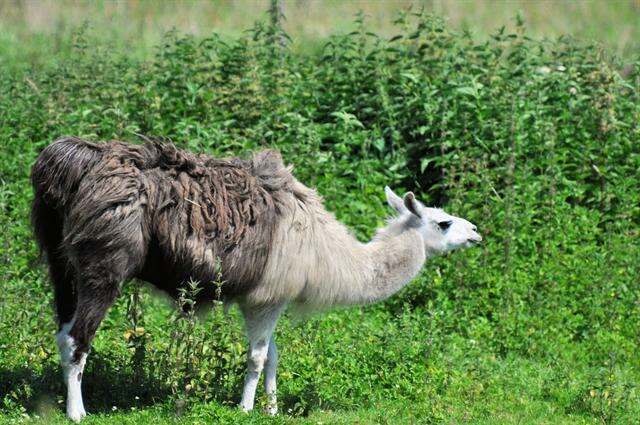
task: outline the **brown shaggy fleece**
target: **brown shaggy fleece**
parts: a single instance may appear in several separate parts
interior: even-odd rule
[[[299,198],[290,169],[284,166],[280,154],[270,150],[259,152],[249,160],[215,158],[179,150],[171,144],[152,142],[140,145],[116,141],[93,143],[68,136],[55,142],[43,150],[32,169],[32,182],[35,194],[32,219],[39,244],[46,254],[56,289],[56,296],[61,323],[68,319],[69,301],[74,298],[72,292],[83,291],[78,285],[110,286],[126,279],[138,276],[177,297],[179,287],[191,278],[203,282],[205,288],[199,295],[200,299],[214,298],[215,288],[205,285],[216,278],[216,264],[219,260],[223,280],[222,297],[227,298],[240,296],[255,286],[262,275],[283,204],[293,195]],[[73,288],[65,288],[70,279],[74,282]]]

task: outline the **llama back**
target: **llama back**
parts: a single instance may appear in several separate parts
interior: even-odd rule
[[[164,145],[159,147],[162,165],[144,172],[148,183],[150,206],[150,229],[151,239],[157,242],[162,255],[181,269],[172,273],[184,279],[192,278],[206,283],[216,278],[218,262],[224,279],[223,296],[233,298],[244,294],[257,284],[263,273],[266,262],[272,248],[274,230],[281,217],[281,212],[290,198],[296,183],[291,173],[291,169],[284,166],[279,153],[275,151],[261,151],[249,160],[213,158],[205,155],[196,155]]]

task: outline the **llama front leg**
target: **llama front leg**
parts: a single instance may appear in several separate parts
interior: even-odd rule
[[[268,399],[267,412],[271,415],[276,415],[278,410],[277,405],[277,394],[276,375],[278,360],[277,348],[275,342],[274,336],[272,333],[269,343],[267,358],[265,366],[265,391]]]
[[[246,329],[249,341],[249,346],[247,362],[247,368],[242,397],[240,405],[245,412],[253,410],[257,385],[262,371],[268,358],[270,341],[278,318],[283,308],[282,304],[257,308],[255,309],[248,306],[243,306],[242,309],[245,319]],[[275,369],[273,372],[275,377]]]
[[[77,342],[69,333],[74,323],[74,319],[70,322],[62,325],[61,329],[56,336],[57,343],[59,348],[61,360],[61,365],[63,369],[63,377],[67,391],[66,408],[67,416],[73,421],[78,422],[86,416],[86,412],[84,408],[81,390],[82,375],[86,361],[87,353],[81,353],[76,354]]]

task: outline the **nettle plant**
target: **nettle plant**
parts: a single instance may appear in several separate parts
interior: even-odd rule
[[[157,350],[149,357],[150,374],[161,380],[170,391],[178,409],[182,410],[194,402],[215,400],[224,404],[231,404],[242,382],[242,378],[245,367],[245,346],[241,344],[242,330],[239,323],[235,326],[229,326],[230,320],[238,322],[238,318],[225,311],[221,295],[222,279],[219,271],[217,279],[206,284],[192,280],[183,288],[179,289],[180,293],[177,302],[177,309],[170,319],[170,327],[169,344],[161,350]],[[198,295],[207,286],[213,286],[218,296],[204,306],[197,305]]]

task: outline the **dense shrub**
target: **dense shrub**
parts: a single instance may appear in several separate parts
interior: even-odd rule
[[[598,48],[564,38],[554,41],[529,39],[521,25],[515,34],[498,31],[484,43],[449,30],[438,18],[406,15],[397,19],[398,35],[386,40],[368,31],[363,21],[355,33],[332,37],[320,56],[306,56],[272,44],[273,33],[258,25],[244,38],[224,41],[215,35],[204,40],[169,32],[152,61],[134,61],[103,46],[88,46],[81,30],[74,35],[74,50],[56,66],[16,74],[0,73],[0,224],[3,229],[0,264],[4,284],[0,325],[0,363],[19,364],[43,342],[43,332],[53,329],[50,306],[40,301],[47,292],[44,271],[34,268],[36,253],[28,229],[29,168],[39,150],[59,136],[71,134],[93,139],[139,140],[135,133],[166,138],[182,147],[215,155],[241,155],[264,146],[278,147],[304,183],[317,187],[331,209],[363,239],[389,214],[383,203],[383,185],[414,190],[429,204],[437,204],[476,223],[487,241],[482,248],[431,261],[419,281],[381,306],[367,309],[372,316],[370,346],[402,346],[409,351],[404,358],[418,370],[391,367],[401,348],[388,352],[374,348],[334,358],[341,344],[359,344],[336,336],[314,342],[313,327],[289,328],[294,353],[313,353],[288,360],[290,370],[302,374],[285,388],[285,403],[292,408],[351,406],[353,400],[432,396],[448,385],[445,354],[435,354],[457,340],[471,351],[451,355],[463,364],[488,355],[507,360],[517,356],[554,363],[576,361],[597,372],[576,384],[575,377],[555,376],[550,380],[568,388],[561,396],[547,386],[539,397],[555,399],[566,412],[611,418],[639,413],[637,388],[640,309],[639,287],[640,259],[640,62],[625,81]],[[232,350],[226,354],[213,347],[208,353],[235,371],[241,366],[241,350],[231,342]],[[221,382],[222,367],[216,376],[218,387],[228,385],[218,400],[228,401],[240,377],[231,373]],[[15,391],[4,398],[5,404],[18,403],[30,390],[4,381],[0,386]],[[341,328],[358,310],[333,315],[322,329]],[[592,388],[614,394],[609,403],[591,395]],[[146,355],[161,356],[168,348],[158,341]],[[191,387],[211,397],[209,386],[195,383]],[[314,370],[332,368],[334,375],[308,375]],[[427,348],[414,345],[423,336],[430,340]],[[379,324],[391,318],[394,332]],[[15,301],[21,299],[31,307],[24,311]],[[42,358],[49,358],[54,349],[46,347]],[[429,364],[417,366],[428,353]],[[15,328],[15,313],[23,324]],[[225,342],[233,339],[217,330]],[[218,316],[213,327],[227,320]],[[164,332],[158,324],[157,342]]]

